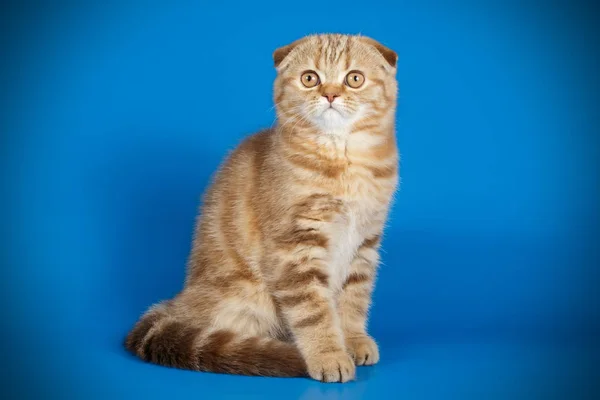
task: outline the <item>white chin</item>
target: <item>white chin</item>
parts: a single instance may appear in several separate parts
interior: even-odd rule
[[[321,115],[319,119],[320,125],[325,129],[337,129],[342,128],[347,125],[347,121],[341,114],[341,113],[334,109],[328,107]]]

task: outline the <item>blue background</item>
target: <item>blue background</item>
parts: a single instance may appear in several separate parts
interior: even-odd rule
[[[2,6],[0,91],[2,198],[2,329],[0,344],[5,392],[20,398],[222,397],[237,395],[259,398],[327,398],[484,399],[591,398],[598,389],[599,277],[599,63],[598,7],[591,3],[494,2],[370,2],[228,2],[209,4],[177,2],[66,5],[60,2]],[[271,87],[274,76],[271,51],[304,35],[319,32],[364,33],[398,51],[400,91],[397,124],[403,179],[387,232],[370,328],[383,350],[379,366],[359,369],[357,381],[346,385],[326,385],[302,379],[249,378],[180,371],[142,363],[124,352],[120,341],[149,304],[173,296],[181,287],[198,200],[223,155],[245,136],[273,122]]]

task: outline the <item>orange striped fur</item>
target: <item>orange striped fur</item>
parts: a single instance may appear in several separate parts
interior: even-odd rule
[[[359,36],[333,35],[307,36],[273,53],[277,75],[274,85],[274,96],[278,120],[275,127],[249,137],[226,159],[205,195],[193,240],[185,287],[174,299],[153,306],[137,323],[126,339],[126,347],[144,360],[168,366],[204,371],[267,376],[308,376],[325,382],[344,382],[355,378],[355,365],[370,365],[379,362],[377,343],[367,334],[367,315],[377,267],[380,238],[398,180],[398,158],[394,129],[397,90],[396,53],[371,39]],[[357,71],[365,78],[361,87],[353,88],[345,79],[350,71]],[[302,75],[312,70],[320,80],[314,87],[305,87]]]

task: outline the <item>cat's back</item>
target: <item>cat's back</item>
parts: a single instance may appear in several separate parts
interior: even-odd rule
[[[273,134],[271,130],[263,130],[247,137],[227,156],[221,165],[205,195],[200,217],[199,234],[197,246],[208,252],[213,252],[215,248],[222,252],[229,253],[233,248],[241,254],[251,257],[255,254],[255,247],[260,238],[265,209],[270,197],[266,193],[272,185],[273,181],[269,157],[273,157]]]
[[[222,200],[225,193],[239,194],[241,189],[245,187],[251,187],[263,173],[265,168],[265,160],[271,149],[273,144],[272,135],[272,131],[267,129],[258,132],[247,137],[237,145],[225,159],[222,163],[213,180],[212,187],[208,190],[206,202],[212,204],[213,202]]]

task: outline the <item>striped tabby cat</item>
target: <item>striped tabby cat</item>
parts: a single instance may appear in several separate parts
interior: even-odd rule
[[[248,137],[224,162],[205,196],[193,240],[185,287],[174,299],[154,305],[141,318],[126,338],[126,348],[144,360],[171,367],[235,374],[273,376],[307,376],[326,382],[345,382],[355,377],[355,365],[372,365],[379,361],[378,346],[366,331],[367,316],[378,260],[378,249],[383,228],[398,181],[398,158],[394,129],[397,90],[396,73],[397,54],[368,37],[327,34],[305,37],[273,52],[277,76],[274,83],[274,97],[278,121],[275,127]]]

